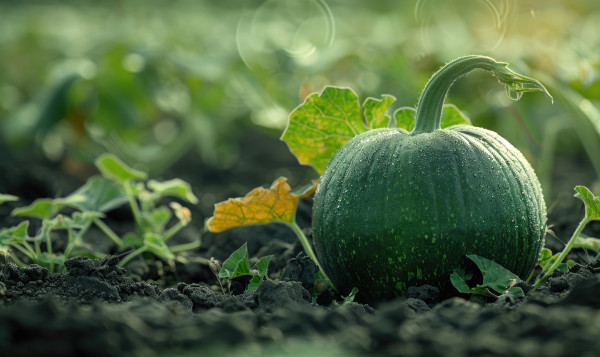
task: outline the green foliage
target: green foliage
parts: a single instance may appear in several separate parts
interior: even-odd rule
[[[167,260],[173,260],[174,252],[199,247],[200,240],[176,246],[169,246],[165,243],[191,221],[190,211],[176,202],[170,202],[170,208],[159,204],[163,198],[174,197],[193,204],[198,201],[192,192],[189,184],[179,179],[175,179],[162,182],[151,180],[145,183],[147,174],[129,167],[116,157],[110,154],[106,154],[99,157],[96,163],[103,176],[93,176],[81,187],[66,197],[37,199],[29,205],[14,209],[11,215],[41,219],[41,228],[35,236],[29,236],[29,220],[24,221],[16,226],[0,230],[0,247],[13,251],[13,257],[19,264],[24,264],[14,252],[16,250],[32,262],[47,267],[52,271],[56,266],[59,271],[64,271],[64,260],[75,255],[83,255],[100,258],[103,254],[94,250],[93,246],[83,242],[83,237],[92,225],[98,226],[120,250],[130,246],[135,249],[119,262],[122,267],[135,256],[147,252]],[[104,213],[128,203],[135,218],[137,230],[120,237],[103,221]],[[66,231],[68,242],[64,252],[54,252],[52,248],[53,235],[58,231]],[[70,215],[61,214],[67,207],[74,211]],[[14,196],[3,195],[5,200],[15,200]],[[174,214],[177,222],[168,226]]]
[[[251,269],[247,258],[248,256],[247,243],[244,243],[239,249],[232,253],[228,259],[224,261],[220,270],[218,273],[218,278],[225,278],[232,279],[243,276],[252,276],[246,289],[251,290],[257,288],[264,279],[269,279],[268,274],[268,265],[272,257],[272,255],[261,257]]]
[[[549,249],[543,249],[538,260],[538,264],[542,270],[535,280],[533,287],[535,289],[542,285],[552,274],[557,269],[566,271],[575,264],[573,261],[562,262],[573,247],[578,247],[595,251],[598,240],[594,238],[585,237],[581,237],[581,232],[590,221],[600,220],[600,197],[596,196],[585,186],[576,186],[574,189],[576,192],[574,196],[582,200],[585,206],[585,215],[579,224],[565,247],[561,253],[553,255]]]
[[[466,256],[476,264],[480,271],[484,281],[474,287],[469,287],[467,282],[473,278],[472,274],[466,274],[461,270],[455,270],[450,277],[451,282],[456,289],[462,293],[482,295],[488,297],[497,298],[505,294],[509,294],[519,298],[524,296],[523,290],[519,287],[513,286],[522,280],[516,275],[495,262],[477,255],[472,254]]]
[[[391,127],[401,128],[409,131],[413,129],[416,109],[406,107],[400,108],[394,112],[393,117],[388,114],[395,99],[392,95],[382,95],[381,99],[367,98],[361,106],[357,95],[352,89],[327,86],[319,93],[314,93],[307,97],[304,103],[293,110],[290,115],[288,125],[281,137],[287,144],[300,163],[313,166],[321,175],[331,158],[346,142],[359,134],[372,129]],[[455,105],[444,105],[442,119],[442,128],[460,124],[471,125],[470,121]]]

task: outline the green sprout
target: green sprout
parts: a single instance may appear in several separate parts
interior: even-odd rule
[[[178,178],[161,182],[153,180],[146,181],[147,174],[129,167],[112,154],[105,154],[96,159],[96,165],[102,175],[92,177],[81,187],[66,197],[50,199],[46,198],[38,199],[27,206],[14,209],[11,215],[28,217],[41,220],[41,227],[35,235],[29,236],[30,221],[26,220],[16,226],[0,230],[0,248],[11,251],[12,258],[20,265],[26,265],[16,252],[25,257],[33,263],[46,267],[53,273],[56,266],[59,271],[64,271],[64,261],[72,256],[81,255],[97,258],[104,256],[83,240],[84,235],[93,225],[99,228],[120,250],[129,247],[135,248],[119,261],[119,266],[123,266],[136,256],[146,252],[167,260],[172,260],[175,253],[185,250],[197,248],[200,244],[200,240],[184,244],[168,246],[166,242],[191,222],[191,211],[177,202],[171,202],[168,207],[159,203],[166,197],[175,197],[192,204],[198,201],[188,184]],[[121,237],[112,230],[103,220],[105,213],[119,207],[128,203],[135,219],[137,229]],[[57,231],[65,231],[69,241],[63,253],[53,251],[53,234]],[[8,195],[0,195],[0,202],[15,201],[16,197]],[[61,213],[67,209],[74,211],[70,215]],[[174,215],[177,222],[168,226]]]
[[[259,258],[252,268],[249,266],[247,243],[244,243],[239,249],[232,253],[228,259],[224,261],[217,275],[218,278],[226,278],[230,280],[243,276],[249,276],[251,277],[246,290],[252,290],[257,288],[264,279],[269,279],[268,274],[268,265],[273,255],[270,255]]]

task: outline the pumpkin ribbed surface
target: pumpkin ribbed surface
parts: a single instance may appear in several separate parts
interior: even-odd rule
[[[348,141],[333,157],[324,172],[314,198],[313,234],[316,251],[324,270],[342,294],[358,286],[362,300],[369,302],[386,300],[402,294],[410,286],[428,284],[439,286],[443,293],[451,288],[449,276],[455,268],[468,269],[466,254],[476,254],[495,261],[520,276],[525,277],[533,268],[544,241],[546,210],[538,180],[529,164],[520,152],[496,133],[481,128],[460,125],[446,129],[412,135],[401,129],[378,129],[365,132]]]

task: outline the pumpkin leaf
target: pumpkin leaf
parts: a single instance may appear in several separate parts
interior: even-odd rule
[[[193,193],[190,184],[180,179],[176,178],[177,179],[173,179],[161,182],[153,180],[148,181],[148,187],[156,193],[161,197],[168,196],[172,196],[180,198],[190,203],[194,204],[198,203],[198,199]]]
[[[468,116],[458,109],[455,105],[451,104],[444,104],[442,111],[441,122],[440,124],[442,129],[455,125],[472,125],[471,121]]]
[[[395,97],[388,95],[382,95],[382,99],[371,98],[367,98],[363,104],[362,110],[363,116],[366,121],[368,129],[384,128],[389,126],[391,118],[386,113],[386,112],[390,106],[396,99]]]
[[[586,210],[586,217],[590,220],[600,220],[600,196],[594,196],[592,192],[588,188],[584,186],[576,186],[575,189],[576,192],[575,197],[579,198],[584,202]]]
[[[520,277],[493,261],[474,254],[466,256],[477,265],[482,275],[483,279],[482,283],[472,288],[467,285],[467,280],[471,280],[471,276],[465,275],[464,271],[457,269],[451,274],[450,279],[453,285],[459,292],[464,293],[477,294],[490,297],[498,297],[504,294],[510,294],[516,297],[521,297],[525,295],[520,287],[514,287],[515,284],[521,281]]]
[[[415,123],[416,109],[411,107],[402,107],[397,109],[394,113],[394,118],[396,123],[396,127],[404,129],[409,132],[413,130]]]
[[[131,168],[114,155],[106,153],[96,159],[95,164],[104,177],[115,181],[121,183],[130,179],[146,180],[147,174],[144,172]]]
[[[7,194],[0,194],[0,204],[11,201],[16,201],[20,199],[16,196]]]
[[[442,110],[441,122],[440,123],[442,129],[455,125],[471,125],[471,122],[469,118],[453,104],[444,104]],[[404,129],[410,132],[415,128],[416,109],[411,107],[400,107],[394,113],[394,118],[396,122],[396,127]]]
[[[296,207],[300,198],[309,196],[316,188],[316,184],[309,190],[301,194],[290,193],[291,189],[285,177],[280,177],[274,181],[269,189],[261,187],[255,188],[244,197],[240,198],[231,198],[226,201],[216,204],[214,215],[207,222],[208,229],[212,232],[220,232],[232,228],[245,225],[268,223],[275,221],[290,223],[294,222]]]
[[[286,142],[290,150],[297,158],[300,163],[313,166],[319,174],[322,174],[331,157],[349,140],[359,134],[368,130],[391,127],[401,128],[410,131],[414,128],[416,109],[408,107],[398,108],[391,117],[387,113],[396,98],[390,95],[382,95],[381,99],[373,98],[367,98],[361,106],[358,97],[355,92],[348,88],[328,86],[320,93],[313,93],[306,98],[305,102],[293,110],[289,117],[288,125],[281,138]],[[471,125],[471,121],[454,105],[449,104],[443,106],[441,121],[441,128],[459,124]]]
[[[82,211],[87,211],[106,212],[116,208],[128,202],[127,197],[121,188],[114,182],[104,177],[95,176],[90,178],[84,185],[66,197],[59,199],[61,204],[76,208]]]
[[[542,269],[541,273],[545,273],[554,263],[559,257],[560,253],[555,254],[553,255],[551,250],[547,248],[543,248],[538,258],[538,264]],[[564,272],[568,272],[569,267],[567,263],[561,263],[556,268]]]
[[[255,265],[256,268],[258,272],[258,276],[262,277],[266,277],[267,275],[268,265],[273,255],[269,255],[267,256],[261,257]]]
[[[29,205],[27,206],[15,208],[11,213],[11,215],[16,216],[24,216],[37,218],[42,219],[50,219],[61,210],[64,206],[59,199],[40,198],[42,199],[37,199]]]
[[[221,269],[218,274],[218,278],[227,278],[232,279],[244,275],[248,275],[251,273],[248,261],[248,256],[247,243],[244,243],[239,249],[232,253],[228,259],[224,261]]]
[[[247,288],[249,291],[257,288],[263,280],[263,278],[262,277],[258,275],[254,275],[249,282]]]
[[[591,237],[587,236],[582,233],[579,233],[581,234],[577,237],[573,247],[576,248],[581,248],[593,251],[597,253],[600,253],[600,239],[598,238]]]
[[[389,120],[386,116],[385,111],[394,98],[390,96],[383,96],[381,100],[373,98],[367,99],[361,110],[358,97],[354,91],[348,88],[344,88],[328,86],[320,93],[313,93],[306,98],[305,102],[292,111],[289,117],[288,125],[281,138],[285,141],[300,163],[313,166],[319,174],[323,172],[331,157],[351,138],[370,129],[388,126]]]

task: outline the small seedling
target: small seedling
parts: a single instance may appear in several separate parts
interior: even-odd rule
[[[218,278],[226,278],[230,280],[243,276],[250,276],[251,278],[247,287],[247,290],[252,290],[258,287],[264,279],[269,279],[268,274],[268,264],[273,256],[271,255],[261,257],[252,268],[249,267],[247,243],[244,243],[239,249],[232,253],[228,259],[224,261],[220,270],[218,273]]]
[[[563,250],[552,262],[538,277],[532,288],[535,289],[542,285],[552,274],[554,270],[559,269],[563,261],[572,248],[575,247],[578,240],[582,246],[587,247],[586,243],[593,243],[596,241],[586,241],[580,238],[581,232],[589,222],[596,220],[600,220],[600,196],[595,196],[586,186],[577,186],[573,189],[577,192],[574,196],[582,200],[585,206],[585,215],[575,230],[572,236]]]
[[[299,200],[312,194],[316,188],[316,182],[297,191],[293,194],[286,178],[280,177],[274,181],[269,189],[260,187],[253,190],[242,198],[233,198],[215,205],[215,211],[213,216],[207,220],[206,225],[209,231],[216,233],[239,226],[275,222],[284,223],[294,231],[308,256],[312,259],[322,272],[320,265],[308,239],[295,220],[295,214]]]
[[[52,271],[58,266],[58,271],[64,271],[64,260],[76,255],[84,255],[96,258],[104,255],[83,241],[83,237],[92,225],[96,226],[110,238],[119,249],[130,247],[135,248],[118,263],[123,266],[134,257],[145,252],[149,252],[166,260],[172,260],[176,252],[196,248],[201,244],[199,240],[190,243],[172,246],[165,243],[191,221],[190,210],[177,202],[170,202],[170,208],[160,204],[161,199],[168,197],[175,197],[192,204],[197,203],[197,198],[193,194],[189,185],[178,178],[161,182],[153,180],[146,181],[147,173],[129,167],[112,154],[105,154],[96,159],[96,165],[103,176],[92,176],[84,185],[68,196],[54,199],[44,198],[35,200],[32,204],[14,209],[12,215],[41,219],[41,228],[35,236],[30,236],[28,230],[30,222],[25,220],[16,226],[0,230],[0,247],[18,251],[32,262],[47,267]],[[128,203],[135,219],[137,230],[120,237],[103,221],[105,213],[121,206]],[[68,242],[63,253],[53,252],[52,234],[57,231],[66,231]],[[14,196],[2,195],[0,201],[15,201]],[[13,259],[21,265],[25,265],[16,254],[12,254]],[[177,220],[175,224],[168,226],[174,214]],[[75,211],[69,215],[60,213],[67,209]]]

